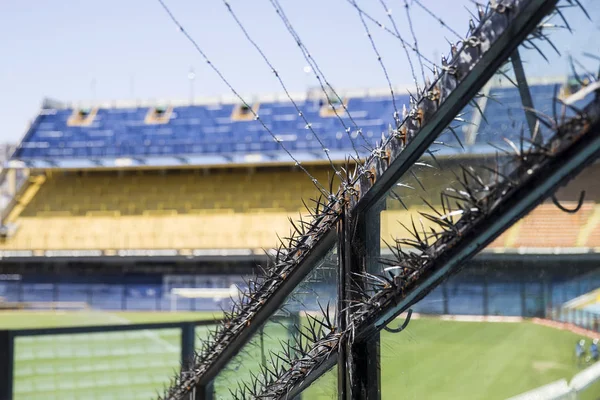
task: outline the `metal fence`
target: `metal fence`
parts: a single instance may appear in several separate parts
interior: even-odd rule
[[[35,329],[0,330],[0,400],[36,399],[105,398],[151,398],[168,383],[173,373],[192,359],[196,346],[196,337],[202,338],[209,329],[219,322],[214,320],[184,322],[91,326]]]
[[[249,288],[244,302],[236,306],[198,359],[198,363],[165,391],[163,399],[178,400],[225,398],[293,398],[321,380],[333,367],[338,399],[383,399],[382,378],[388,370],[396,382],[409,375],[411,383],[434,382],[442,349],[431,367],[418,376],[406,374],[406,356],[402,365],[384,364],[394,340],[381,345],[385,334],[403,331],[410,320],[397,322],[396,318],[420,302],[514,224],[599,157],[600,151],[600,98],[596,97],[581,104],[582,111],[569,120],[567,111],[562,119],[536,124],[536,114],[549,114],[559,105],[557,99],[544,104],[533,104],[526,72],[535,73],[521,59],[531,60],[531,34],[538,36],[551,14],[559,14],[556,0],[509,0],[479,8],[479,24],[471,22],[470,36],[443,64],[442,72],[412,104],[403,121],[398,121],[361,166],[351,170],[338,191],[323,189],[324,198],[311,213],[311,222],[300,221],[257,284]],[[235,359],[288,300],[314,272],[329,262],[335,265],[336,297],[327,300],[316,323],[298,331],[306,339],[287,342],[272,356],[282,362],[267,368],[253,357],[247,362],[254,372],[248,380],[241,376],[228,386],[229,394],[215,384]],[[520,123],[513,123],[513,104],[504,106],[505,119],[487,133],[479,131],[476,138],[486,157],[465,159],[458,148],[445,166],[435,166],[444,135],[455,134],[457,117],[496,74],[518,85],[517,109],[528,111]],[[540,283],[511,287],[494,282],[469,294],[477,299],[477,308],[469,297],[461,308],[489,309],[511,302],[516,311],[535,314],[545,306],[535,298],[553,298]],[[418,178],[423,167],[454,171],[451,185],[426,188]],[[481,351],[510,337],[507,326],[496,332],[497,341],[471,347],[476,372],[483,370],[480,364],[507,352],[500,347],[494,357],[481,357]],[[449,398],[447,387],[459,379],[448,378],[450,370],[458,370],[457,358],[466,359],[464,347],[460,357],[453,357],[433,386],[444,387],[444,398]],[[390,222],[385,214],[396,201],[396,209],[406,209],[394,231],[382,227]],[[451,345],[445,334],[421,347],[420,355],[439,341]],[[491,141],[496,137],[513,145],[510,150],[498,149]],[[407,391],[405,385],[389,386],[392,399]],[[483,388],[468,388],[481,391],[468,397],[487,398],[491,392]],[[551,329],[532,333],[532,341],[553,333]],[[391,255],[384,255],[381,249],[382,239],[388,240]],[[405,199],[419,201],[424,210],[407,206]],[[508,383],[493,390],[497,398],[504,394]],[[500,374],[493,365],[486,373],[497,378]],[[456,335],[456,342],[477,336]],[[465,399],[465,383],[456,388]],[[469,384],[485,378],[480,376],[469,380]],[[436,333],[424,328],[420,335]],[[524,390],[512,386],[515,394]],[[513,337],[523,339],[518,330]],[[520,238],[510,236],[512,243]],[[489,331],[481,336],[489,339]]]

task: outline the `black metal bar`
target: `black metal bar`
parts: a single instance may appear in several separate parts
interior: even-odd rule
[[[425,152],[438,136],[450,123],[494,74],[504,61],[508,59],[518,46],[539,23],[555,6],[558,0],[532,0],[522,7],[521,11],[514,19],[509,28],[504,31],[441,105],[428,123],[423,126],[418,134],[408,143],[406,147],[391,163],[382,175],[377,178],[373,185],[358,201],[352,212],[357,215],[375,203],[394,185]]]
[[[177,328],[181,329],[187,322],[195,325],[193,326],[202,326],[218,324],[221,320],[197,320],[199,321],[181,322],[153,323],[137,324],[106,325],[51,328],[25,329],[10,330],[15,337],[20,336],[36,336],[49,335],[72,334],[101,333],[106,332],[134,331],[139,330],[170,329]]]
[[[381,398],[380,366],[380,342],[379,333],[373,338],[362,342],[358,342],[353,345],[351,349],[352,353],[352,367],[353,377],[358,379],[352,381],[352,391],[347,399],[358,400],[364,399],[368,400]]]
[[[196,325],[192,322],[187,322],[182,324],[181,329],[181,360],[182,370],[188,370],[192,364],[194,356],[195,350],[195,329]]]
[[[349,265],[352,261],[352,256],[350,253],[352,246],[350,240],[349,221],[346,208],[342,217],[338,224],[338,306],[338,325],[342,331],[346,329],[350,311],[346,309],[348,296],[347,291],[349,284],[350,270]],[[343,339],[338,348],[337,361],[338,365],[337,374],[338,400],[345,400],[347,395],[348,365],[348,353],[345,339]]]
[[[535,127],[537,123],[536,117],[533,112],[534,108],[533,100],[527,81],[519,51],[516,49],[511,56],[511,61],[515,75],[522,104],[523,105],[528,126],[530,131],[530,135],[533,137],[535,131]],[[542,139],[542,135],[535,135],[535,143],[540,143]]]
[[[6,330],[2,330],[0,333],[0,400],[13,400],[13,379],[14,357],[14,339],[13,332]]]
[[[204,386],[217,376],[218,374],[252,337],[258,330],[284,302],[293,289],[311,272],[315,264],[319,259],[323,258],[336,242],[337,235],[335,230],[331,230],[322,236],[303,260],[294,268],[252,318],[252,323],[241,331],[219,354],[215,361],[209,366],[198,382],[198,386]]]
[[[202,386],[197,386],[195,387],[190,400],[213,400],[214,396],[214,387],[213,380],[206,385]]]
[[[348,399],[356,399],[379,400],[381,396],[380,389],[381,384],[380,355],[380,334],[376,332],[369,336],[368,340],[352,343],[350,358],[353,364],[350,369],[351,389]],[[358,257],[353,264],[353,272],[367,272],[373,274],[380,273],[381,245],[381,213],[386,207],[386,199],[382,198],[375,206],[368,209],[360,219],[360,223],[355,234],[362,247],[360,254],[364,254],[363,258]]]
[[[419,286],[402,298],[399,297],[395,304],[379,311],[374,324],[365,325],[358,335],[367,336],[375,330],[379,330],[406,309],[429,293],[433,287],[449,274],[458,270],[462,264],[490,243],[505,230],[530,211],[541,202],[597,158],[600,154],[600,122],[596,122],[588,128],[588,132],[581,137],[559,156],[547,159],[537,172],[535,178],[531,178],[528,185],[523,185],[515,190],[500,203],[494,213],[480,222],[479,228],[464,235],[460,243],[450,250],[444,258],[440,260],[440,268],[429,274]]]

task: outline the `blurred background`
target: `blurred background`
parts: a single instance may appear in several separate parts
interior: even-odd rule
[[[311,180],[339,186],[330,164],[341,167],[350,153],[364,157],[392,124],[396,105],[409,104],[417,86],[423,87],[422,75],[433,76],[428,62],[409,63],[397,38],[374,23],[372,35],[382,56],[375,55],[355,9],[344,0],[281,2],[316,64],[309,63],[269,2],[230,1],[231,7],[286,83],[283,88],[221,2],[170,1],[171,10],[246,103],[230,91],[169,18],[158,2],[108,0],[102,3],[74,2],[0,3],[0,45],[4,56],[0,68],[0,163],[0,330],[15,332],[12,393],[15,399],[148,399],[163,387],[182,358],[189,335],[201,337],[268,260],[267,256],[291,230],[289,218],[296,219],[321,195]],[[536,208],[414,307],[414,319],[403,334],[381,334],[381,395],[383,399],[405,398],[509,398],[550,383],[566,384],[597,361],[600,318],[600,168],[596,162],[555,194],[557,203],[578,213],[564,212],[549,200]],[[486,165],[529,125],[512,58],[482,89],[482,94],[463,110],[452,134],[446,132],[436,141],[435,156],[440,168],[414,167],[412,177],[401,179],[379,212],[381,256],[389,255],[385,243],[407,234],[401,224],[429,209],[423,199],[439,206],[438,191],[455,181],[459,165]],[[519,46],[520,62],[536,109],[552,115],[555,96],[565,99],[589,85],[598,70],[600,5],[582,0],[590,18],[577,7],[564,7],[564,20],[553,19],[552,44]],[[424,0],[420,2],[389,2],[389,9],[373,2],[360,6],[391,29],[389,15],[398,19],[399,29],[419,50],[422,59],[439,61],[467,28],[475,5],[470,1]],[[285,309],[307,313],[336,298],[336,252],[333,248]],[[226,398],[231,379],[247,373],[243,364],[290,334],[281,323],[265,326],[257,343],[217,379],[217,398]],[[304,398],[336,398],[335,374],[329,372],[313,385]],[[595,378],[584,385],[578,398],[600,399],[600,385]],[[125,330],[114,326],[164,322],[168,324]],[[336,91],[320,89],[324,78]],[[379,59],[385,60],[387,77],[382,74]],[[84,328],[106,324],[112,329]],[[431,18],[432,9],[444,22]]]

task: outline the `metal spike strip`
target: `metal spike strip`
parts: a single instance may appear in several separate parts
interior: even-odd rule
[[[340,207],[339,203],[328,204],[321,199],[315,199],[315,208],[310,212],[316,217],[309,223],[303,221],[297,224],[292,224],[293,228],[292,234],[287,238],[281,239],[281,243],[272,257],[272,265],[263,269],[265,275],[261,277],[261,282],[251,283],[242,295],[242,299],[238,302],[234,300],[234,304],[232,310],[224,315],[223,323],[218,327],[203,341],[194,361],[191,371],[179,375],[173,378],[171,387],[165,394],[164,399],[179,399],[188,394],[198,382],[203,373],[224,348],[244,329],[253,322],[253,317],[271,294],[286,277],[289,272],[300,262],[303,255],[310,252],[315,243],[336,223],[339,213]]]
[[[477,230],[483,225],[484,221],[496,218],[495,211],[502,208],[509,197],[521,190],[525,195],[530,187],[534,187],[543,174],[547,174],[549,163],[562,157],[584,139],[592,143],[598,142],[600,135],[598,129],[600,122],[600,97],[572,118],[567,120],[562,117],[562,121],[545,121],[553,126],[553,137],[543,146],[531,146],[527,149],[517,149],[508,161],[514,170],[507,176],[491,176],[489,184],[484,184],[482,179],[475,170],[468,167],[461,167],[462,176],[458,178],[460,187],[442,195],[459,200],[460,218],[454,223],[449,223],[439,211],[434,209],[436,215],[421,213],[438,226],[438,237],[430,246],[425,246],[425,239],[414,227],[406,229],[414,238],[398,240],[397,243],[411,247],[412,251],[404,252],[391,248],[392,258],[383,264],[396,266],[395,273],[381,276],[373,275],[366,275],[362,278],[377,282],[374,295],[363,294],[364,301],[352,322],[355,328],[371,325],[376,314],[381,314],[381,310],[407,296],[418,285],[423,285],[423,278],[439,266],[438,260],[449,259],[446,253],[450,252],[462,242],[477,238]],[[589,161],[598,157],[598,152],[592,148]],[[495,169],[501,170],[505,165]]]
[[[402,124],[375,149],[365,163],[364,171],[355,187],[357,197],[351,200],[354,204],[372,187],[377,180],[406,147],[408,143],[416,137],[421,129],[431,121],[436,112],[460,83],[464,81],[473,67],[504,31],[510,26],[512,21],[530,1],[524,0],[506,0],[496,3],[495,7],[489,6],[487,13],[482,7],[479,11],[479,24],[472,29],[471,36],[464,40],[457,50],[453,50],[451,59],[442,58],[442,71],[434,70],[434,82],[426,87],[421,93],[416,94],[420,97],[412,102],[410,110],[404,110]],[[451,134],[457,136],[455,129],[450,129]]]
[[[304,377],[323,365],[328,360],[332,360],[332,356],[336,354],[341,333],[337,330],[335,322],[335,315],[331,315],[329,304],[324,307],[319,303],[320,317],[308,316],[308,326],[303,328],[296,327],[297,335],[291,340],[281,342],[281,352],[273,352],[270,356],[270,367],[266,367],[267,374],[253,375],[250,382],[238,382],[238,387],[234,394],[236,399],[279,398],[289,395],[288,389],[299,384]],[[253,389],[246,398],[244,388],[253,387]]]
[[[423,283],[423,279],[448,259],[448,253],[459,247],[478,241],[478,232],[485,222],[498,219],[495,211],[504,207],[507,200],[516,193],[525,196],[534,188],[542,176],[550,171],[549,162],[560,159],[575,147],[580,151],[586,147],[580,144],[582,140],[596,144],[587,163],[600,156],[600,91],[595,101],[572,118],[566,120],[564,112],[560,121],[545,121],[554,128],[552,138],[542,147],[531,146],[527,149],[516,151],[507,162],[514,169],[507,178],[490,174],[487,184],[474,167],[461,166],[461,174],[457,177],[460,187],[440,195],[459,200],[460,217],[454,222],[447,218],[447,207],[440,211],[428,203],[434,214],[419,213],[439,226],[435,234],[428,236],[423,227],[418,227],[414,220],[410,227],[405,227],[413,239],[398,239],[391,245],[386,243],[392,254],[391,258],[381,260],[382,264],[389,266],[382,275],[365,273],[357,274],[356,278],[366,282],[371,287],[370,291],[364,290],[361,285],[356,285],[353,291],[359,295],[359,301],[348,306],[353,308],[353,316],[347,329],[343,332],[333,329],[322,338],[303,348],[299,357],[286,361],[288,368],[275,379],[271,378],[256,398],[281,399],[294,396],[317,377],[311,375],[321,373],[335,362],[336,352],[344,338],[351,340],[365,339],[374,329],[381,329],[398,314],[421,298],[416,299],[386,319],[385,323],[377,325],[388,308],[397,304]],[[497,171],[509,165],[500,166]],[[408,248],[403,251],[402,244]]]
[[[451,59],[442,59],[442,71],[434,70],[434,82],[425,88],[416,100],[412,100],[410,111],[405,111],[403,123],[378,145],[366,161],[364,167],[352,157],[354,164],[336,195],[329,194],[327,200],[315,199],[314,219],[303,233],[296,231],[288,238],[281,239],[281,243],[275,252],[274,265],[265,269],[266,274],[263,278],[262,284],[248,289],[242,300],[235,302],[231,314],[203,343],[190,372],[179,374],[171,386],[166,392],[165,399],[181,399],[197,385],[204,373],[217,358],[220,353],[248,326],[255,322],[253,318],[264,304],[283,282],[291,271],[308,255],[319,240],[332,230],[340,216],[341,210],[347,203],[351,209],[368,192],[378,178],[418,134],[457,86],[467,77],[469,73],[498,38],[511,24],[512,20],[533,0],[504,0],[486,10],[480,9],[478,23],[459,49],[453,54]]]

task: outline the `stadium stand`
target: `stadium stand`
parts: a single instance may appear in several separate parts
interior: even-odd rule
[[[288,162],[287,156],[264,128],[254,121],[254,114],[249,110],[242,114],[239,104],[229,99],[197,101],[191,104],[173,102],[160,105],[152,104],[118,103],[91,105],[64,105],[48,99],[13,155],[12,163],[21,162],[31,168],[95,168],[104,166],[149,165],[159,166],[178,165],[210,165]],[[472,127],[467,126],[459,132],[461,143],[477,151],[488,141],[499,142],[503,136],[512,137],[525,120],[517,89],[505,84],[489,89],[489,95],[493,100],[485,101],[483,119],[469,106],[461,114],[462,120],[474,123]],[[257,97],[252,109],[259,115],[261,120],[300,161],[324,161],[320,146],[290,101],[274,95]],[[354,130],[353,121],[362,129],[362,134],[373,144],[387,129],[394,111],[391,97],[386,91],[351,91],[342,95],[350,113],[336,112],[353,129],[354,146],[364,155],[363,143]],[[305,93],[292,96],[314,130],[319,133],[332,158],[341,161],[353,149],[353,145],[332,110],[322,97]],[[531,85],[532,93],[542,109],[549,105],[558,80],[545,79]],[[454,135],[447,132],[438,139],[445,144],[440,154],[447,153],[459,145]],[[396,97],[397,104],[409,104],[408,92]]]
[[[23,166],[30,174],[3,212],[3,225],[17,230],[15,234],[5,234],[0,243],[0,250],[102,250],[117,251],[121,249],[251,249],[270,248],[276,244],[275,233],[284,236],[289,232],[288,217],[296,218],[303,206],[300,200],[316,197],[316,189],[300,170],[281,164],[284,154],[262,126],[246,116],[254,114],[234,103],[224,100],[192,104],[137,105],[123,104],[61,107],[57,102],[47,101],[6,166]],[[543,205],[495,241],[490,249],[531,248],[597,247],[600,243],[599,211],[593,202],[587,202],[578,215],[561,214],[550,204]],[[483,103],[483,117],[469,106],[460,117],[473,122],[458,132],[458,138],[467,148],[467,156],[481,151],[483,142],[500,142],[526,120],[517,89],[500,81],[486,89],[491,99]],[[289,101],[264,95],[253,102],[252,108],[273,131],[286,147],[301,158],[313,161],[311,172],[321,183],[329,180],[323,152]],[[344,94],[344,102],[365,136],[373,140],[386,130],[393,109],[391,98],[380,91]],[[342,161],[345,154],[352,152],[352,144],[323,99],[309,94],[294,95],[314,130],[320,133],[333,158]],[[410,222],[410,216],[424,210],[419,195],[402,199],[412,210],[407,214],[397,201],[388,200],[387,209],[382,215],[382,237],[389,237],[398,230],[397,221]],[[535,102],[542,108],[549,106],[558,81],[545,79],[530,84]],[[431,189],[441,189],[454,179],[449,171],[428,172],[426,168],[418,173]],[[459,146],[455,136],[446,131],[438,141],[445,144],[441,150]],[[543,237],[534,234],[539,228],[549,233]],[[407,95],[400,95],[399,103],[408,101]],[[349,122],[347,114],[340,112],[340,116]],[[216,168],[226,163],[229,168]]]
[[[0,282],[0,296],[20,304],[83,302],[95,308],[169,309],[169,291],[174,287],[203,287],[206,274],[224,274],[244,259],[244,275],[265,252],[277,244],[277,235],[286,236],[290,231],[289,219],[304,213],[304,201],[319,195],[315,187],[253,118],[252,111],[227,100],[202,102],[145,104],[122,103],[66,106],[48,99],[3,170],[2,178],[10,196],[2,214],[3,229],[0,233],[0,254],[3,258],[2,273],[21,271],[24,264],[36,266],[33,274],[22,274],[19,279]],[[549,202],[543,203],[492,243],[484,253],[493,256],[483,269],[493,274],[505,269],[505,256],[533,254],[595,254],[600,246],[600,187],[596,184],[600,166],[594,164],[556,195],[564,206],[573,207],[583,189],[588,193],[580,212],[566,215]],[[509,274],[488,281],[477,272],[446,282],[415,308],[421,313],[544,315],[544,304],[561,304],[594,288],[563,275],[558,263],[549,275],[544,289],[523,275],[518,262]],[[467,157],[488,157],[492,148],[487,141],[501,145],[525,120],[516,88],[499,82],[484,89],[490,97],[477,100],[483,116],[470,105],[460,115],[467,123],[453,135],[447,131],[438,139],[440,170],[415,165],[417,174],[431,190],[441,190],[456,178],[451,172]],[[252,102],[252,108],[320,182],[329,182],[331,171],[324,154],[288,99],[265,95]],[[344,93],[343,100],[365,136],[373,143],[386,131],[393,112],[391,98],[382,91]],[[338,164],[354,148],[325,100],[310,94],[293,95]],[[398,221],[410,226],[411,216],[431,211],[423,206],[417,182],[409,177],[404,183],[416,188],[413,195],[402,194],[407,210],[390,195],[381,216],[381,239],[401,236],[404,231]],[[559,80],[530,81],[537,108],[549,107]],[[180,299],[179,309],[214,309],[218,304],[204,299]],[[524,289],[541,296],[547,291],[548,300],[535,305],[521,302]],[[127,277],[131,271],[142,271],[152,277]],[[182,277],[175,286],[166,283],[174,273]],[[338,113],[350,125],[349,116],[338,107]],[[362,151],[357,132],[350,132]],[[154,267],[147,267],[151,259],[160,259]],[[65,268],[69,275],[51,275]],[[83,268],[91,275],[78,277]],[[396,101],[409,102],[405,94]],[[124,263],[130,257],[138,264]],[[222,282],[226,287],[232,282],[229,278]]]
[[[236,103],[213,103],[165,107],[159,119],[156,115],[156,106],[93,108],[46,108],[41,111],[12,158],[24,161],[33,166],[43,166],[42,160],[50,160],[59,166],[72,167],[97,166],[99,162],[90,163],[88,159],[191,157],[189,163],[215,164],[230,163],[235,160],[223,155],[255,154],[250,160],[269,161],[290,161],[285,158],[278,158],[281,149],[268,132],[259,124],[253,122],[253,114],[247,112],[243,118]],[[261,119],[277,136],[288,149],[304,159],[315,159],[314,155],[302,154],[320,151],[320,146],[291,103],[271,100],[256,102],[254,108],[259,114]],[[335,158],[342,160],[353,144],[340,126],[335,113],[320,112],[324,107],[322,98],[313,100],[301,95],[295,99],[307,119],[312,122],[312,128],[322,134],[322,140]],[[374,142],[388,126],[388,116],[393,115],[392,98],[374,95],[346,99],[347,105],[352,111],[352,117],[363,130],[364,135]],[[85,114],[85,124],[71,122]],[[340,117],[350,124],[349,115],[340,113]],[[403,95],[397,101],[408,103],[408,95]],[[234,159],[242,162],[249,162],[243,157]]]
[[[68,171],[52,171],[29,179],[30,185],[20,197],[20,202],[7,214],[6,223],[16,222],[18,230],[13,238],[7,238],[2,245],[7,249],[181,249],[270,248],[276,245],[275,231],[284,236],[289,233],[288,217],[296,218],[304,206],[300,199],[316,198],[319,194],[310,180],[300,171],[291,171],[287,168],[271,168],[268,174],[261,170],[218,170],[210,172],[200,170],[136,171],[88,171],[84,173]],[[326,169],[313,169],[314,176],[325,183],[329,180]]]

